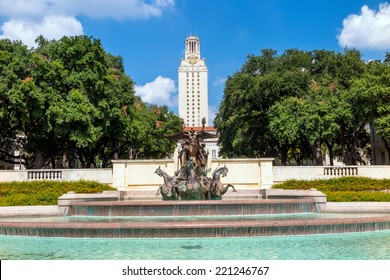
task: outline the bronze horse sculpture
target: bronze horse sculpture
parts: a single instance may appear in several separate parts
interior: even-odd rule
[[[162,195],[164,200],[169,200],[180,199],[184,200],[203,199],[221,199],[223,194],[225,194],[230,187],[234,192],[236,191],[233,185],[228,184],[226,187],[221,183],[220,178],[226,176],[228,169],[225,167],[218,168],[213,174],[212,178],[207,177],[206,172],[208,153],[205,147],[204,139],[217,138],[217,135],[205,132],[205,118],[202,121],[203,126],[201,131],[196,132],[193,127],[189,132],[182,129],[179,133],[163,136],[166,138],[174,140],[181,140],[181,149],[179,153],[180,165],[180,169],[176,171],[175,176],[170,176],[159,167],[155,173],[164,178],[164,184],[158,188],[158,192]]]
[[[164,200],[177,200],[179,196],[178,182],[180,181],[178,177],[174,176],[170,176],[164,171],[159,166],[156,170],[155,173],[164,179],[164,184],[159,187],[157,191],[156,195],[161,194]]]
[[[159,187],[156,194],[161,194],[164,200],[197,200],[201,199],[212,200],[220,200],[230,187],[235,193],[236,191],[234,186],[230,184],[224,186],[220,180],[221,176],[225,177],[228,171],[227,167],[220,167],[214,172],[212,178],[207,177],[204,173],[200,176],[197,175],[195,170],[191,164],[187,164],[189,175],[187,179],[176,176],[170,176],[164,171],[160,167],[156,169],[155,173],[164,178],[164,184]]]
[[[228,168],[225,166],[217,169],[214,173],[211,180],[209,188],[209,193],[210,199],[221,199],[222,195],[226,193],[230,187],[231,188],[233,189],[233,192],[237,192],[234,186],[230,184],[229,184],[224,187],[220,180],[221,175],[223,177],[227,176]]]

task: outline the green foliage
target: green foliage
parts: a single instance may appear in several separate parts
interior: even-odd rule
[[[336,192],[331,192],[327,194],[327,200],[331,202],[390,202],[390,193],[384,192],[370,192],[366,191],[360,192],[344,191],[346,192],[338,191]]]
[[[49,41],[41,36],[37,38],[38,47],[30,50],[19,42],[0,39],[0,159],[14,164],[21,160],[29,168],[40,168],[47,166],[54,168],[74,167],[78,162],[83,167],[95,167],[98,160],[105,167],[109,167],[111,159],[131,158],[131,151],[142,151],[142,156],[152,156],[165,157],[173,152],[175,144],[165,139],[160,141],[161,135],[154,131],[159,120],[159,131],[180,131],[179,118],[164,108],[157,108],[165,113],[155,117],[153,108],[143,103],[134,93],[134,82],[124,73],[123,58],[106,53],[99,40],[85,36],[63,37],[62,39]],[[161,152],[156,154],[156,145],[161,147]],[[16,157],[12,152],[17,150],[21,153]]]
[[[289,180],[280,184],[274,185],[273,188],[282,189],[303,189],[308,190],[314,188],[326,194],[327,196],[327,200],[331,202],[352,201],[390,201],[390,179],[376,179],[365,177],[341,177],[338,178],[315,180],[308,181],[304,180]]]
[[[219,111],[216,116],[215,124],[220,134],[221,154],[228,157],[241,157],[274,156],[282,165],[293,164],[302,164],[306,161],[319,165],[323,164],[323,153],[326,149],[332,165],[335,154],[342,157],[347,166],[365,162],[361,154],[369,144],[366,125],[372,124],[385,141],[386,147],[390,153],[390,132],[388,117],[390,113],[390,66],[388,57],[383,63],[379,61],[366,63],[361,57],[360,52],[354,49],[347,49],[342,53],[323,50],[303,51],[295,49],[290,49],[279,55],[272,49],[261,50],[261,55],[250,55],[239,71],[228,77]]]
[[[0,206],[21,206],[44,205],[57,205],[57,198],[70,191],[77,193],[92,193],[101,192],[107,190],[117,190],[108,185],[95,182],[96,181],[74,181],[70,182],[56,181],[36,181],[32,182],[20,182],[0,183]]]

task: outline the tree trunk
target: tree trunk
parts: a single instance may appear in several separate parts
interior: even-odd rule
[[[324,165],[323,164],[322,152],[321,147],[321,141],[319,140],[317,140],[312,146],[313,153],[315,161],[315,165],[318,166]]]
[[[388,157],[388,164],[390,164],[390,146],[388,142],[389,141],[387,141],[383,139],[385,147],[387,151]]]
[[[335,144],[330,144],[329,142],[325,141],[325,143],[328,149],[330,161],[330,166],[334,166],[334,158],[333,145]]]
[[[287,164],[287,160],[288,148],[284,147],[280,147],[281,155],[281,164],[282,166],[286,166]]]
[[[65,152],[64,154],[63,152],[62,163],[62,168],[70,168],[70,157],[69,153]]]
[[[46,162],[45,158],[44,157],[43,152],[39,150],[37,150],[35,154],[35,159],[33,168],[35,169],[39,169],[43,168]]]

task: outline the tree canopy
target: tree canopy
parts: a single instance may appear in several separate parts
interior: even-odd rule
[[[359,51],[347,49],[342,53],[323,50],[303,51],[295,49],[287,50],[279,56],[275,50],[265,48],[258,56],[250,55],[240,70],[228,77],[225,87],[223,99],[216,117],[215,124],[220,134],[221,153],[226,157],[247,157],[274,156],[282,165],[312,163],[322,166],[325,152],[329,155],[331,166],[335,155],[340,156],[346,164],[364,163],[362,156],[369,142],[368,131],[369,124],[375,128],[378,135],[382,136],[388,147],[390,139],[390,127],[389,122],[390,114],[390,55],[383,61],[364,62]]]
[[[180,119],[164,107],[153,106],[143,103],[134,93],[134,81],[124,73],[123,58],[106,53],[99,40],[86,36],[64,37],[62,39],[49,41],[40,35],[37,39],[38,48],[29,49],[20,42],[4,39],[0,40],[0,160],[12,163],[22,161],[28,168],[57,167],[73,167],[77,162],[83,167],[95,167],[99,161],[103,167],[109,166],[111,159],[144,157],[142,158],[156,157],[160,158],[170,156],[176,144],[160,136],[180,130]]]

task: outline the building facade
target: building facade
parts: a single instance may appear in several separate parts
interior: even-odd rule
[[[190,127],[202,127],[202,119],[205,118],[207,127],[208,117],[208,70],[204,58],[201,58],[200,49],[200,39],[196,36],[188,36],[185,41],[185,57],[181,59],[178,71],[178,81],[179,103],[179,115],[184,121],[185,126]]]

